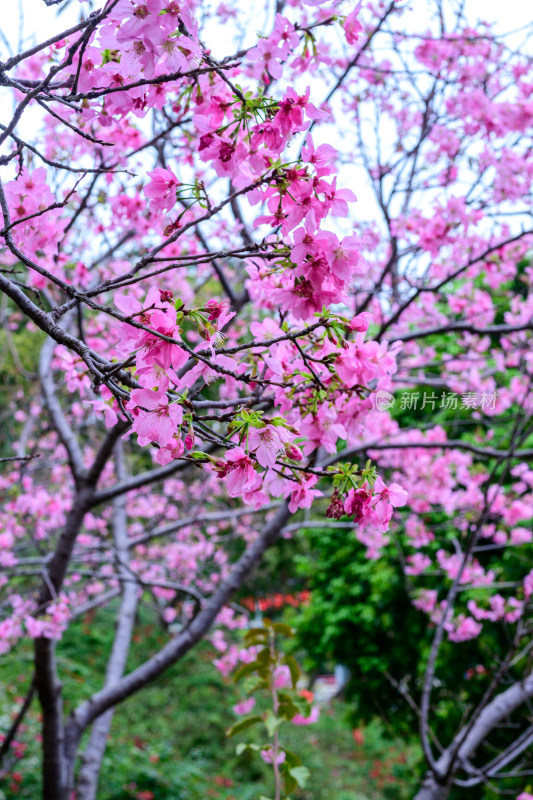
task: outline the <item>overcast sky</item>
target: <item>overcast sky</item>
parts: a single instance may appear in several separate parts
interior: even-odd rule
[[[43,0],[0,0],[1,9],[0,20],[0,60],[8,55],[6,48],[8,43],[12,52],[18,52],[21,37],[25,48],[37,42],[41,42],[79,22],[81,12],[88,13],[91,9],[91,3],[71,0],[67,8],[58,16],[58,6],[47,7]],[[533,0],[466,0],[466,17],[474,25],[480,20],[494,23],[494,32],[501,35],[530,24],[533,20]],[[353,177],[360,203],[359,211],[362,217],[371,219],[375,218],[374,198],[369,186],[365,186],[365,176],[354,172]],[[205,43],[217,55],[227,55],[226,49],[222,54],[220,47],[228,47],[228,30],[222,37],[215,24],[204,31]],[[430,0],[412,0],[412,11],[408,16],[411,24],[423,29],[427,13],[433,5]],[[25,114],[18,129],[24,136],[39,123],[30,110]],[[262,24],[255,13],[245,33],[246,46],[254,44],[257,31],[256,25]],[[0,93],[0,122],[6,123],[12,101],[7,98],[5,93]],[[238,0],[246,10],[253,14],[261,0]],[[345,0],[340,4],[340,11],[347,13],[355,1]],[[518,47],[522,37],[516,36],[508,43]],[[92,8],[103,7],[103,0],[94,0]],[[454,0],[443,0],[444,6],[456,7]],[[402,5],[410,6],[411,2],[403,0]],[[345,166],[343,178],[346,182],[347,175]],[[212,0],[214,6],[218,5],[218,0]]]
[[[71,0],[69,7],[57,18],[58,6],[47,7],[43,0],[1,0],[0,28],[3,35],[9,42],[12,48],[16,49],[20,33],[22,19],[22,32],[26,43],[37,38],[42,40],[60,30],[78,22],[81,9],[88,9],[89,5],[78,0]],[[498,33],[503,33],[530,23],[533,19],[533,5],[530,0],[470,0],[466,1],[469,19],[482,19],[495,23]],[[423,10],[424,4],[417,0],[415,7]],[[240,0],[248,7],[250,0]],[[96,2],[95,7],[100,8],[103,2]]]

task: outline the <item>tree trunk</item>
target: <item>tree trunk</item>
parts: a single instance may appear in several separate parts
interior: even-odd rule
[[[428,772],[420,789],[415,796],[414,800],[447,800],[451,789],[451,782],[448,782],[444,785],[437,782],[432,772]]]
[[[37,638],[34,643],[35,657],[35,673],[36,687],[42,711],[42,762],[43,800],[66,800],[65,792],[66,782],[66,766],[63,747],[64,735],[61,688],[61,684],[57,676],[55,657],[55,642],[49,639]]]
[[[107,744],[107,740],[115,708],[111,708],[93,722],[88,744],[82,756],[82,762],[76,782],[76,800],[95,800],[97,796],[97,789],[101,767]],[[128,653],[137,605],[138,588],[136,584],[128,583],[125,588],[118,621],[115,642],[111,659],[115,668],[113,677],[105,681],[105,688],[112,686],[123,674]],[[117,652],[120,646],[123,652]]]
[[[118,614],[114,640],[107,666],[104,688],[112,687],[123,677],[133,634],[139,594],[139,588],[134,575],[129,569],[129,546],[127,520],[127,504],[126,495],[122,495],[114,499],[113,534],[116,553],[119,563],[119,575],[122,581],[122,599]],[[76,782],[76,800],[96,800],[100,772],[114,712],[113,706],[96,719],[93,723],[89,740],[81,759],[81,765]],[[118,441],[115,447],[115,456],[117,477],[121,482],[127,477],[125,469],[122,441]]]
[[[56,641],[45,637],[35,638],[34,647],[35,683],[42,712],[42,739],[43,743],[42,756],[43,800],[68,800],[67,762],[64,749],[65,734],[63,716],[62,685],[58,676],[55,654]],[[41,586],[38,602],[40,609],[44,610],[61,590],[77,536],[81,528],[94,489],[84,487],[77,492],[52,558],[46,565],[46,577]]]

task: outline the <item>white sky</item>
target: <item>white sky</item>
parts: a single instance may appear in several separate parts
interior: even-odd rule
[[[42,41],[76,24],[82,15],[103,6],[103,0],[95,0],[91,3],[71,0],[69,6],[58,16],[59,5],[48,7],[43,0],[0,0],[0,59],[4,60],[9,54],[6,48],[8,42],[13,52],[18,52],[21,37],[25,48]],[[474,27],[479,20],[494,23],[494,33],[501,35],[521,28],[533,22],[533,0],[465,0],[466,17]],[[375,219],[377,211],[373,194],[363,174],[354,173],[349,179],[345,168],[340,184],[354,187],[359,200],[357,212],[360,219]],[[434,8],[433,0],[402,0],[402,5],[412,10],[402,20],[402,25],[424,29],[426,19]],[[257,27],[264,22],[254,12],[259,6],[272,9],[274,0],[269,0],[263,4],[261,0],[237,0],[238,5],[254,15],[243,34],[244,44],[249,47],[256,41]],[[215,55],[228,55],[224,47],[232,49],[231,36],[227,28],[225,36],[221,34],[220,25],[208,25],[203,37],[206,45],[211,47]],[[5,93],[0,93],[0,122],[6,123],[12,100],[8,99]],[[25,114],[20,126],[21,135],[26,135],[38,122],[30,112]],[[356,0],[343,0],[337,4],[340,12],[347,13],[354,4]],[[443,0],[444,9],[456,7],[456,0]],[[512,38],[508,43],[518,47],[522,37],[518,36]],[[209,5],[217,7],[219,0],[210,0]],[[317,132],[317,142],[322,138]],[[312,99],[316,102],[321,98],[316,97]]]
[[[81,3],[77,0],[71,0],[69,7],[57,18],[58,6],[47,7],[43,0],[0,0],[0,30],[12,47],[16,49],[21,29],[26,44],[33,41],[42,40],[74,24],[79,20],[80,12],[89,10],[89,3]],[[504,33],[527,24],[533,20],[533,3],[528,0],[466,0],[467,16],[474,20],[482,19],[489,22],[495,22],[497,33]],[[416,15],[421,16],[424,12],[424,2],[414,1]],[[249,4],[249,0],[239,0],[246,8]],[[5,48],[2,44],[2,59],[6,56]],[[98,0],[94,7],[99,8],[103,3]],[[253,26],[250,33],[255,34]],[[429,9],[430,0],[426,0]]]

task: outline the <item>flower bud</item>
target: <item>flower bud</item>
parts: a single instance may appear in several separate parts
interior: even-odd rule
[[[291,443],[286,443],[285,448],[286,456],[292,460],[297,461],[301,461],[303,458],[303,454],[301,450],[298,446]]]

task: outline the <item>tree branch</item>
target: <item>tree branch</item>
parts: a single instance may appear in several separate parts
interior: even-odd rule
[[[285,503],[254,542],[248,547],[219,588],[207,602],[205,606],[193,619],[187,628],[166,644],[159,652],[112,687],[102,690],[78,707],[72,714],[68,724],[68,737],[70,741],[77,741],[89,724],[108,709],[129,697],[159,676],[169,667],[185,655],[207,632],[223,607],[234,592],[238,589],[264,553],[278,538],[290,515],[287,503]]]

